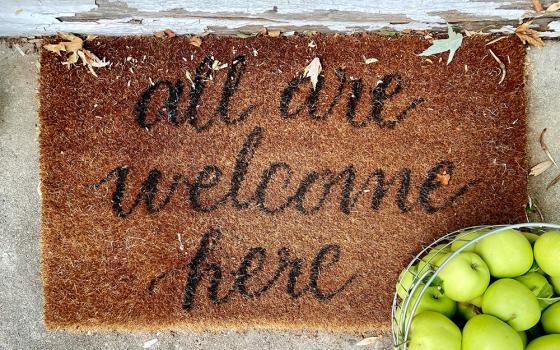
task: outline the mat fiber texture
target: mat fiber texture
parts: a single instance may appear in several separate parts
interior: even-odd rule
[[[431,45],[422,35],[403,35],[389,38],[377,35],[311,37],[204,38],[200,48],[189,44],[188,38],[123,37],[99,38],[86,42],[85,47],[112,64],[95,70],[98,78],[81,65],[68,68],[56,54],[42,51],[40,81],[40,160],[42,204],[42,256],[46,325],[51,328],[78,329],[138,329],[295,328],[341,330],[389,330],[391,301],[398,272],[423,245],[452,230],[472,225],[523,221],[526,191],[524,47],[512,36],[492,44],[491,49],[505,64],[507,73],[502,83],[500,66],[489,53],[488,37],[468,37],[448,66],[447,53],[427,58],[416,55]],[[317,56],[323,68],[315,88],[303,70]],[[378,62],[366,64],[366,58],[377,58]]]

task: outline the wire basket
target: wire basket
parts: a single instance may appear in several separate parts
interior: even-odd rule
[[[547,231],[554,230],[560,230],[560,225],[543,223],[523,223],[525,224],[505,225],[491,225],[470,227],[452,232],[438,239],[424,249],[414,257],[405,269],[414,276],[412,282],[408,288],[400,284],[401,278],[397,284],[397,290],[404,287],[405,295],[402,299],[399,297],[397,292],[395,292],[392,306],[392,330],[393,342],[395,349],[402,350],[407,350],[407,343],[413,317],[420,302],[423,296],[435,279],[437,275],[447,264],[452,259],[458,254],[482,239],[488,236],[510,229],[514,229],[539,235]],[[455,242],[460,242],[463,241],[463,245],[454,251],[437,266],[431,264],[432,260],[449,247]],[[422,269],[413,272],[411,268],[421,262],[421,259],[427,255],[429,251],[436,251],[428,258],[423,260]],[[468,233],[483,230],[482,234],[471,240],[464,239]],[[410,296],[414,295],[419,288],[420,290],[417,298],[411,298]],[[410,300],[415,300],[414,304]],[[439,248],[433,249],[438,246]]]

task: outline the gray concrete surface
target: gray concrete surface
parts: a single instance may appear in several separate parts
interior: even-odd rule
[[[532,166],[548,159],[542,150],[539,141],[539,137],[543,129],[547,128],[544,139],[554,159],[560,164],[560,41],[548,42],[544,49],[529,49],[527,60],[528,73],[527,84],[527,95],[528,103],[527,107],[529,125],[528,136],[528,150],[529,162]],[[529,178],[529,193],[542,209],[546,222],[560,223],[560,183],[546,191],[547,186],[560,172],[559,168],[552,168],[540,176]]]
[[[364,334],[339,334],[297,331],[285,332],[259,330],[244,332],[229,331],[196,333],[192,332],[128,333],[73,333],[45,330],[42,319],[42,297],[40,271],[39,227],[40,223],[39,211],[36,120],[37,55],[30,46],[22,46],[27,55],[22,56],[19,52],[0,43],[0,349],[142,349],[145,342],[152,339],[159,340],[150,349],[357,349],[354,345]],[[560,43],[549,41],[543,50],[530,50],[528,58],[528,115],[530,127],[528,141],[530,163],[534,164],[546,159],[538,144],[538,136],[544,127],[548,128],[546,140],[552,153],[560,160]],[[544,190],[547,184],[560,170],[552,169],[543,175],[530,179],[530,192],[544,212],[546,220],[550,222],[560,222],[560,185],[548,191]],[[390,349],[390,339],[385,338],[367,349]]]

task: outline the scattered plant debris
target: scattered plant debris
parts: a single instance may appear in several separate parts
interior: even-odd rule
[[[42,46],[47,50],[56,54],[62,56],[61,52],[70,53],[65,57],[66,59],[62,64],[70,66],[77,63],[80,58],[84,66],[87,66],[89,71],[92,75],[97,76],[93,68],[100,68],[108,66],[111,62],[100,59],[90,51],[83,47],[85,41],[91,41],[97,37],[93,35],[88,35],[85,40],[84,40],[79,37],[69,33],[58,33],[58,37],[67,41],[62,41],[56,44],[49,44]]]
[[[154,33],[154,36],[158,38],[171,38],[176,36],[176,33],[170,29],[165,29],[165,30]]]
[[[532,20],[527,22],[523,23],[515,29],[515,33],[521,41],[525,44],[529,44],[539,48],[543,47],[543,41],[538,35],[537,31],[528,27],[532,24]]]
[[[360,342],[356,343],[356,346],[363,346],[372,345],[378,342],[378,337],[369,337],[361,340]]]
[[[500,67],[501,71],[501,76],[500,80],[498,84],[501,85],[504,80],[506,76],[506,68],[503,62],[495,55],[493,51],[489,49],[489,51],[493,58],[496,60]]]
[[[315,57],[304,70],[303,76],[305,77],[309,77],[311,81],[314,91],[316,88],[318,77],[319,75],[322,70],[322,66],[321,65],[319,57]]]
[[[544,128],[539,137],[539,141],[541,148],[545,153],[552,163],[558,168],[560,168],[553,157],[552,156],[547,146],[544,141],[544,136],[547,130],[547,128]]]
[[[486,46],[491,45],[503,39],[507,38],[507,36],[502,36],[497,38],[493,40],[492,40],[485,44]]]
[[[553,164],[554,163],[550,160],[546,160],[532,167],[529,174],[531,176],[538,176],[540,175],[549,169]]]
[[[528,196],[528,202],[525,206],[525,213],[527,221],[528,222],[532,222],[529,218],[529,214],[532,214],[537,213],[539,217],[538,223],[539,222],[545,222],[545,219],[543,214],[541,210],[534,200],[533,200],[531,196]]]
[[[158,342],[158,339],[156,338],[149,340],[144,343],[143,346],[144,349],[148,349],[150,348]]]
[[[450,181],[450,174],[449,174],[444,170],[443,172],[439,173],[436,174],[436,178],[435,180],[444,186],[448,186]]]
[[[372,64],[378,62],[378,59],[372,57],[368,58],[364,55],[363,54],[364,63],[367,65]]]
[[[189,42],[191,46],[192,45],[196,47],[200,47],[202,44],[202,40],[201,38],[197,36],[192,36],[194,37],[189,38]]]
[[[560,2],[558,2],[551,4],[546,10],[546,12],[554,12],[560,10]]]
[[[429,56],[444,52],[449,50],[449,54],[448,58],[447,63],[448,65],[452,60],[456,51],[458,50],[462,43],[463,37],[462,33],[457,33],[453,31],[452,27],[448,24],[448,38],[446,39],[434,40],[431,46],[421,53],[420,52],[419,56]]]
[[[559,182],[560,182],[560,174],[557,176],[547,185],[546,190],[548,190]]]

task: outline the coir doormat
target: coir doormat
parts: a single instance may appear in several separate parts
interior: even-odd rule
[[[80,329],[247,328],[252,327],[345,330],[389,329],[391,302],[398,272],[422,246],[448,231],[471,225],[522,221],[526,196],[524,49],[516,38],[506,38],[486,47],[487,37],[467,37],[451,63],[446,65],[447,53],[429,58],[417,56],[431,44],[421,35],[406,35],[390,38],[374,35],[343,36],[332,35],[308,37],[204,38],[200,47],[191,45],[188,38],[100,38],[85,42],[85,47],[112,64],[95,70],[95,77],[83,66],[66,67],[61,57],[45,50],[41,57],[40,92],[40,136],[43,266],[46,323],[51,328]],[[491,54],[489,47],[505,66],[505,75]],[[309,77],[318,71],[318,62],[323,67],[315,82]]]

